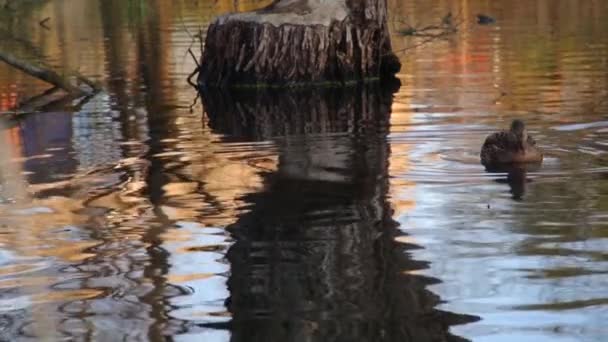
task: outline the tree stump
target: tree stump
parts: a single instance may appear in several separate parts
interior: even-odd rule
[[[197,84],[202,87],[262,86],[293,86],[311,84],[345,84],[392,77],[400,68],[400,62],[392,51],[387,24],[386,0],[280,0],[258,11],[224,15],[215,19],[208,28]]]

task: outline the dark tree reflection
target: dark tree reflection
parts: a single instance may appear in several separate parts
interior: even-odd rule
[[[434,310],[440,299],[424,288],[435,280],[414,275],[410,271],[422,268],[425,264],[409,259],[405,244],[396,243],[395,236],[400,234],[387,201],[389,147],[386,139],[392,98],[391,91],[372,86],[363,89],[312,91],[262,91],[255,95],[214,93],[204,92],[202,97],[212,128],[233,138],[257,139],[274,139],[280,146],[278,171],[265,174],[265,190],[246,196],[251,209],[229,228],[236,240],[227,255],[232,267],[228,283],[231,296],[226,304],[233,317],[231,328],[233,341],[445,341],[460,340],[448,332],[450,325],[472,321],[471,317]]]

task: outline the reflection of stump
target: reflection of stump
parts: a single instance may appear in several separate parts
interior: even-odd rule
[[[306,83],[347,83],[393,75],[401,68],[397,57],[392,53],[386,20],[386,0],[280,0],[259,11],[228,15],[217,18],[208,29],[199,80],[201,86],[215,87],[270,84],[277,85],[292,85]]]
[[[332,133],[368,130],[388,129],[388,123],[392,98],[392,90],[373,85],[363,87],[329,88],[316,90],[312,89],[283,90],[273,89],[261,89],[257,91],[227,91],[204,89],[201,94],[204,107],[213,129],[232,135],[260,140],[279,136],[300,135],[311,133]]]
[[[264,188],[241,199],[248,203],[247,209],[229,229],[235,239],[226,256],[232,267],[228,283],[230,294],[227,306],[232,316],[231,326],[231,342],[284,341],[439,341],[462,341],[448,331],[451,325],[473,321],[474,317],[458,315],[434,309],[440,299],[425,288],[434,279],[418,276],[409,271],[425,268],[425,264],[411,259],[406,252],[407,246],[396,241],[397,230],[387,198],[389,147],[386,137],[392,99],[391,91],[372,86],[315,90],[261,90],[255,94],[204,90],[202,97],[212,130],[240,140],[274,140],[278,147],[277,171],[264,172]]]

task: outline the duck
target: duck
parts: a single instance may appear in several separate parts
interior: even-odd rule
[[[502,131],[490,134],[485,140],[480,152],[481,164],[489,168],[493,168],[503,166],[507,164],[542,163],[543,157],[542,151],[536,146],[536,142],[527,132],[526,126],[522,120],[516,119],[512,121],[509,131]]]
[[[496,23],[496,19],[488,15],[482,14],[477,14],[477,23],[481,25],[488,25]]]

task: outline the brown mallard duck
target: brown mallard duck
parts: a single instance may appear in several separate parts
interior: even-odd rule
[[[540,163],[543,159],[543,154],[536,146],[535,140],[527,134],[527,130],[523,121],[517,119],[512,121],[511,126],[509,131],[502,131],[491,134],[486,139],[482,147],[480,155],[482,164],[487,167],[492,167],[514,163]]]

